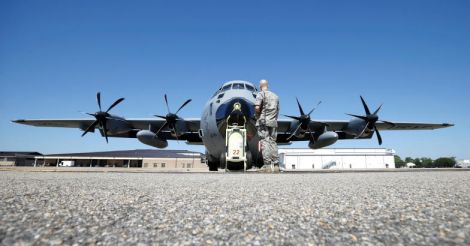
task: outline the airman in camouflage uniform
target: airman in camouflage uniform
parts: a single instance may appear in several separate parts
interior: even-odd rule
[[[276,141],[277,135],[277,121],[279,113],[279,99],[276,94],[268,90],[268,80],[260,80],[260,91],[257,96],[255,102],[256,120],[257,118],[256,124],[258,136],[262,139],[260,141],[264,164],[263,168],[273,169],[278,172],[279,168],[279,161],[278,150]]]

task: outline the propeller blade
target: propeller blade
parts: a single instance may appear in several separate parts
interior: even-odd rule
[[[297,132],[300,128],[301,126],[301,124],[298,124],[298,126],[291,134],[287,139],[288,140],[290,140]]]
[[[100,92],[98,92],[97,95],[97,102],[99,107],[99,111],[102,111],[101,104],[101,99]]]
[[[156,136],[158,136],[158,135],[162,129],[168,125],[168,122],[165,122],[158,130],[156,133]]]
[[[165,100],[168,113],[170,113],[170,111],[168,101],[167,96],[165,93],[164,98]]]
[[[95,120],[84,132],[81,136],[83,137],[85,135],[90,131],[95,128],[95,127],[98,123],[98,120]]]
[[[380,110],[383,104],[381,104],[374,113],[375,116]]]
[[[179,136],[178,138],[179,134],[179,133],[176,127],[173,127],[175,133],[175,137],[177,141],[178,145],[179,143]]]
[[[298,98],[296,97],[297,104],[300,112],[302,114],[300,115],[305,115],[304,111],[303,111],[302,107],[299,102]]]
[[[286,115],[282,115],[284,116],[295,120],[300,121],[300,117]]]
[[[108,142],[109,144],[108,140],[107,129],[106,122],[107,120],[105,119],[102,123],[102,127],[107,144]]]
[[[307,115],[310,116],[313,111],[316,109],[314,108],[310,111],[309,112]]]
[[[189,103],[193,100],[192,99],[188,99],[188,100],[184,102],[176,112],[175,114],[176,114],[184,107]]]
[[[317,109],[316,108],[323,102],[321,101],[319,101],[315,107],[308,113],[308,116],[310,116],[313,111]]]
[[[376,126],[374,126],[374,129],[376,133],[379,145],[383,144],[382,143],[382,139],[380,134]]]
[[[365,121],[369,120],[368,119],[367,117],[353,114],[347,114],[347,115],[357,118],[361,119]]]
[[[370,115],[371,114],[369,109],[365,101],[361,95],[360,98],[361,100],[366,113],[366,115]]]
[[[117,100],[110,106],[106,112],[106,113],[108,112],[113,108],[124,100],[124,98],[120,98]]]
[[[368,127],[369,125],[369,121],[361,132],[360,134],[355,137],[356,139],[362,136]]]
[[[85,114],[95,117],[95,114],[87,113],[85,113]]]
[[[166,120],[166,116],[156,115],[153,116],[158,117]]]

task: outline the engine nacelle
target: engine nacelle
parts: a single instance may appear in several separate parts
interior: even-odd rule
[[[313,149],[317,149],[331,145],[335,143],[338,139],[338,135],[336,132],[328,131],[321,134],[321,135],[317,137],[315,141],[310,141],[309,144],[309,148]]]
[[[153,132],[148,130],[142,130],[138,132],[137,132],[136,136],[139,141],[147,145],[149,145],[158,148],[165,148],[169,145],[168,144],[167,140],[163,140],[156,136],[157,135]]]

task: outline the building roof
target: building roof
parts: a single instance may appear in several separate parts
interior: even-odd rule
[[[3,157],[16,157],[33,156],[38,156],[42,155],[41,153],[37,152],[29,151],[31,152],[23,151],[0,151],[0,156]]]
[[[194,152],[186,150],[167,150],[145,149],[137,149],[135,150],[124,150],[114,151],[94,152],[74,153],[70,153],[54,154],[44,155],[44,157],[68,157],[66,158],[75,157],[101,157],[124,158],[190,158],[194,156],[199,158],[202,154],[198,152]]]
[[[378,148],[322,148],[318,149],[302,148],[279,148],[279,153],[286,155],[319,155],[317,156],[326,155],[372,155],[387,156],[394,155],[395,153],[394,149]]]

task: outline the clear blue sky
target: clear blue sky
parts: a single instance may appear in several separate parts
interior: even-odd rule
[[[184,117],[200,117],[203,105],[219,85],[227,80],[242,79],[257,83],[261,78],[270,79],[272,90],[281,96],[282,114],[298,114],[294,96],[299,97],[305,108],[309,108],[322,99],[322,104],[313,116],[318,119],[349,119],[344,113],[364,113],[358,96],[363,94],[372,109],[384,102],[380,117],[386,121],[449,122],[457,124],[453,128],[431,131],[383,131],[384,147],[395,149],[400,156],[425,157],[455,156],[460,159],[470,159],[470,1],[189,1],[12,1],[0,1],[0,150],[34,151],[48,153],[150,148],[134,139],[111,138],[109,145],[96,133],[82,137],[77,129],[41,128],[13,124],[9,120],[21,118],[83,118],[79,111],[92,112],[97,110],[95,94],[101,90],[106,107],[120,96],[127,99],[112,112],[127,117],[149,117],[156,113],[165,114],[163,95],[168,93],[173,110],[189,97],[194,100],[180,115]],[[340,141],[332,147],[379,147],[375,138],[370,140]],[[172,142],[168,148],[203,150],[198,147]],[[308,143],[302,142],[292,147],[306,147]]]

